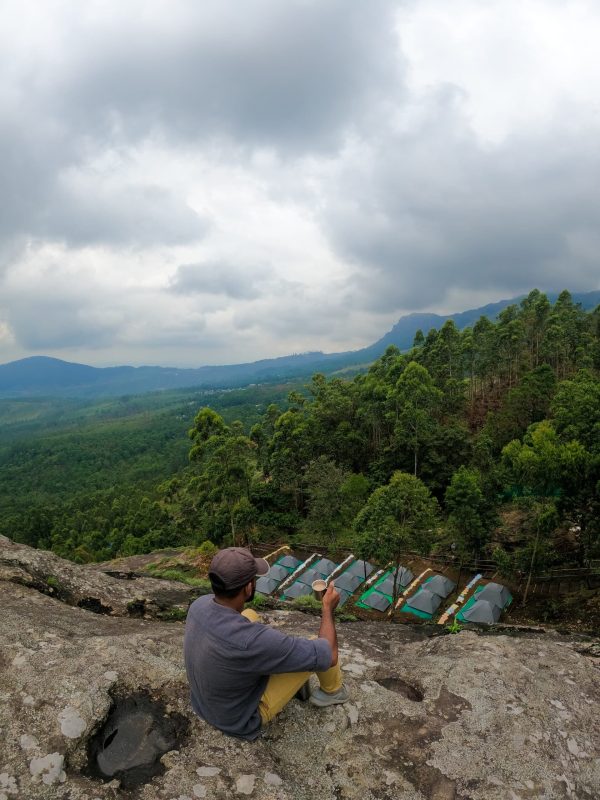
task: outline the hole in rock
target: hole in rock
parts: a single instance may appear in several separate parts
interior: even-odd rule
[[[385,688],[403,695],[409,700],[417,702],[422,702],[424,698],[424,695],[421,689],[417,686],[412,685],[398,677],[392,676],[388,676],[386,677],[376,678],[376,682]]]
[[[109,781],[115,778],[119,779],[123,788],[131,788],[147,782],[165,770],[159,759],[163,754],[179,747],[187,735],[189,722],[185,716],[176,713],[167,714],[163,703],[143,693],[115,700],[104,725],[88,742],[88,772],[93,776]]]
[[[112,613],[112,608],[103,604],[98,598],[89,597],[87,598],[83,598],[77,602],[77,606],[86,610],[99,614],[104,614],[108,615]]]
[[[146,606],[145,601],[140,599],[135,600],[131,601],[127,604],[127,609],[129,616],[136,618],[143,618],[145,613]]]
[[[103,744],[103,749],[106,750],[106,749],[111,743],[117,734],[118,732],[118,728],[111,733],[109,735],[106,739]]]

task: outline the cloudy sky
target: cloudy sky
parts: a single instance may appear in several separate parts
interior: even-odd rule
[[[38,353],[100,366],[120,363],[189,366],[238,362],[301,351],[353,349],[374,342],[404,313],[423,310],[454,312],[532,289],[600,289],[600,57],[600,6],[593,0],[239,0],[0,0],[0,363]]]

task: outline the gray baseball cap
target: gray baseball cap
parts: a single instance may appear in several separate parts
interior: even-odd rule
[[[256,576],[264,576],[269,572],[270,566],[266,560],[261,558],[255,558],[247,548],[231,547],[219,551],[213,558],[210,565],[208,574],[212,584],[217,588],[225,591],[242,587],[248,583]]]

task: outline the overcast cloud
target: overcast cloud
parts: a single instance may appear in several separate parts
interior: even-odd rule
[[[155,363],[184,366],[236,362],[316,349],[335,351],[369,345],[406,312],[460,310],[537,288],[600,289],[599,246],[600,192],[598,142],[600,123],[600,8],[584,0],[430,0],[349,2],[345,0],[203,0],[131,0],[127,2],[3,1],[0,32],[0,362],[39,353],[98,365]]]

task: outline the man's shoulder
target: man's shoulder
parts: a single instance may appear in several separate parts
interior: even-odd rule
[[[190,606],[190,610],[198,608],[209,607],[214,605],[214,594],[207,594],[200,596],[193,601]]]
[[[204,617],[211,612],[214,605],[214,595],[203,595],[194,600],[189,607],[187,615],[188,621],[193,620],[197,620],[202,617]]]

